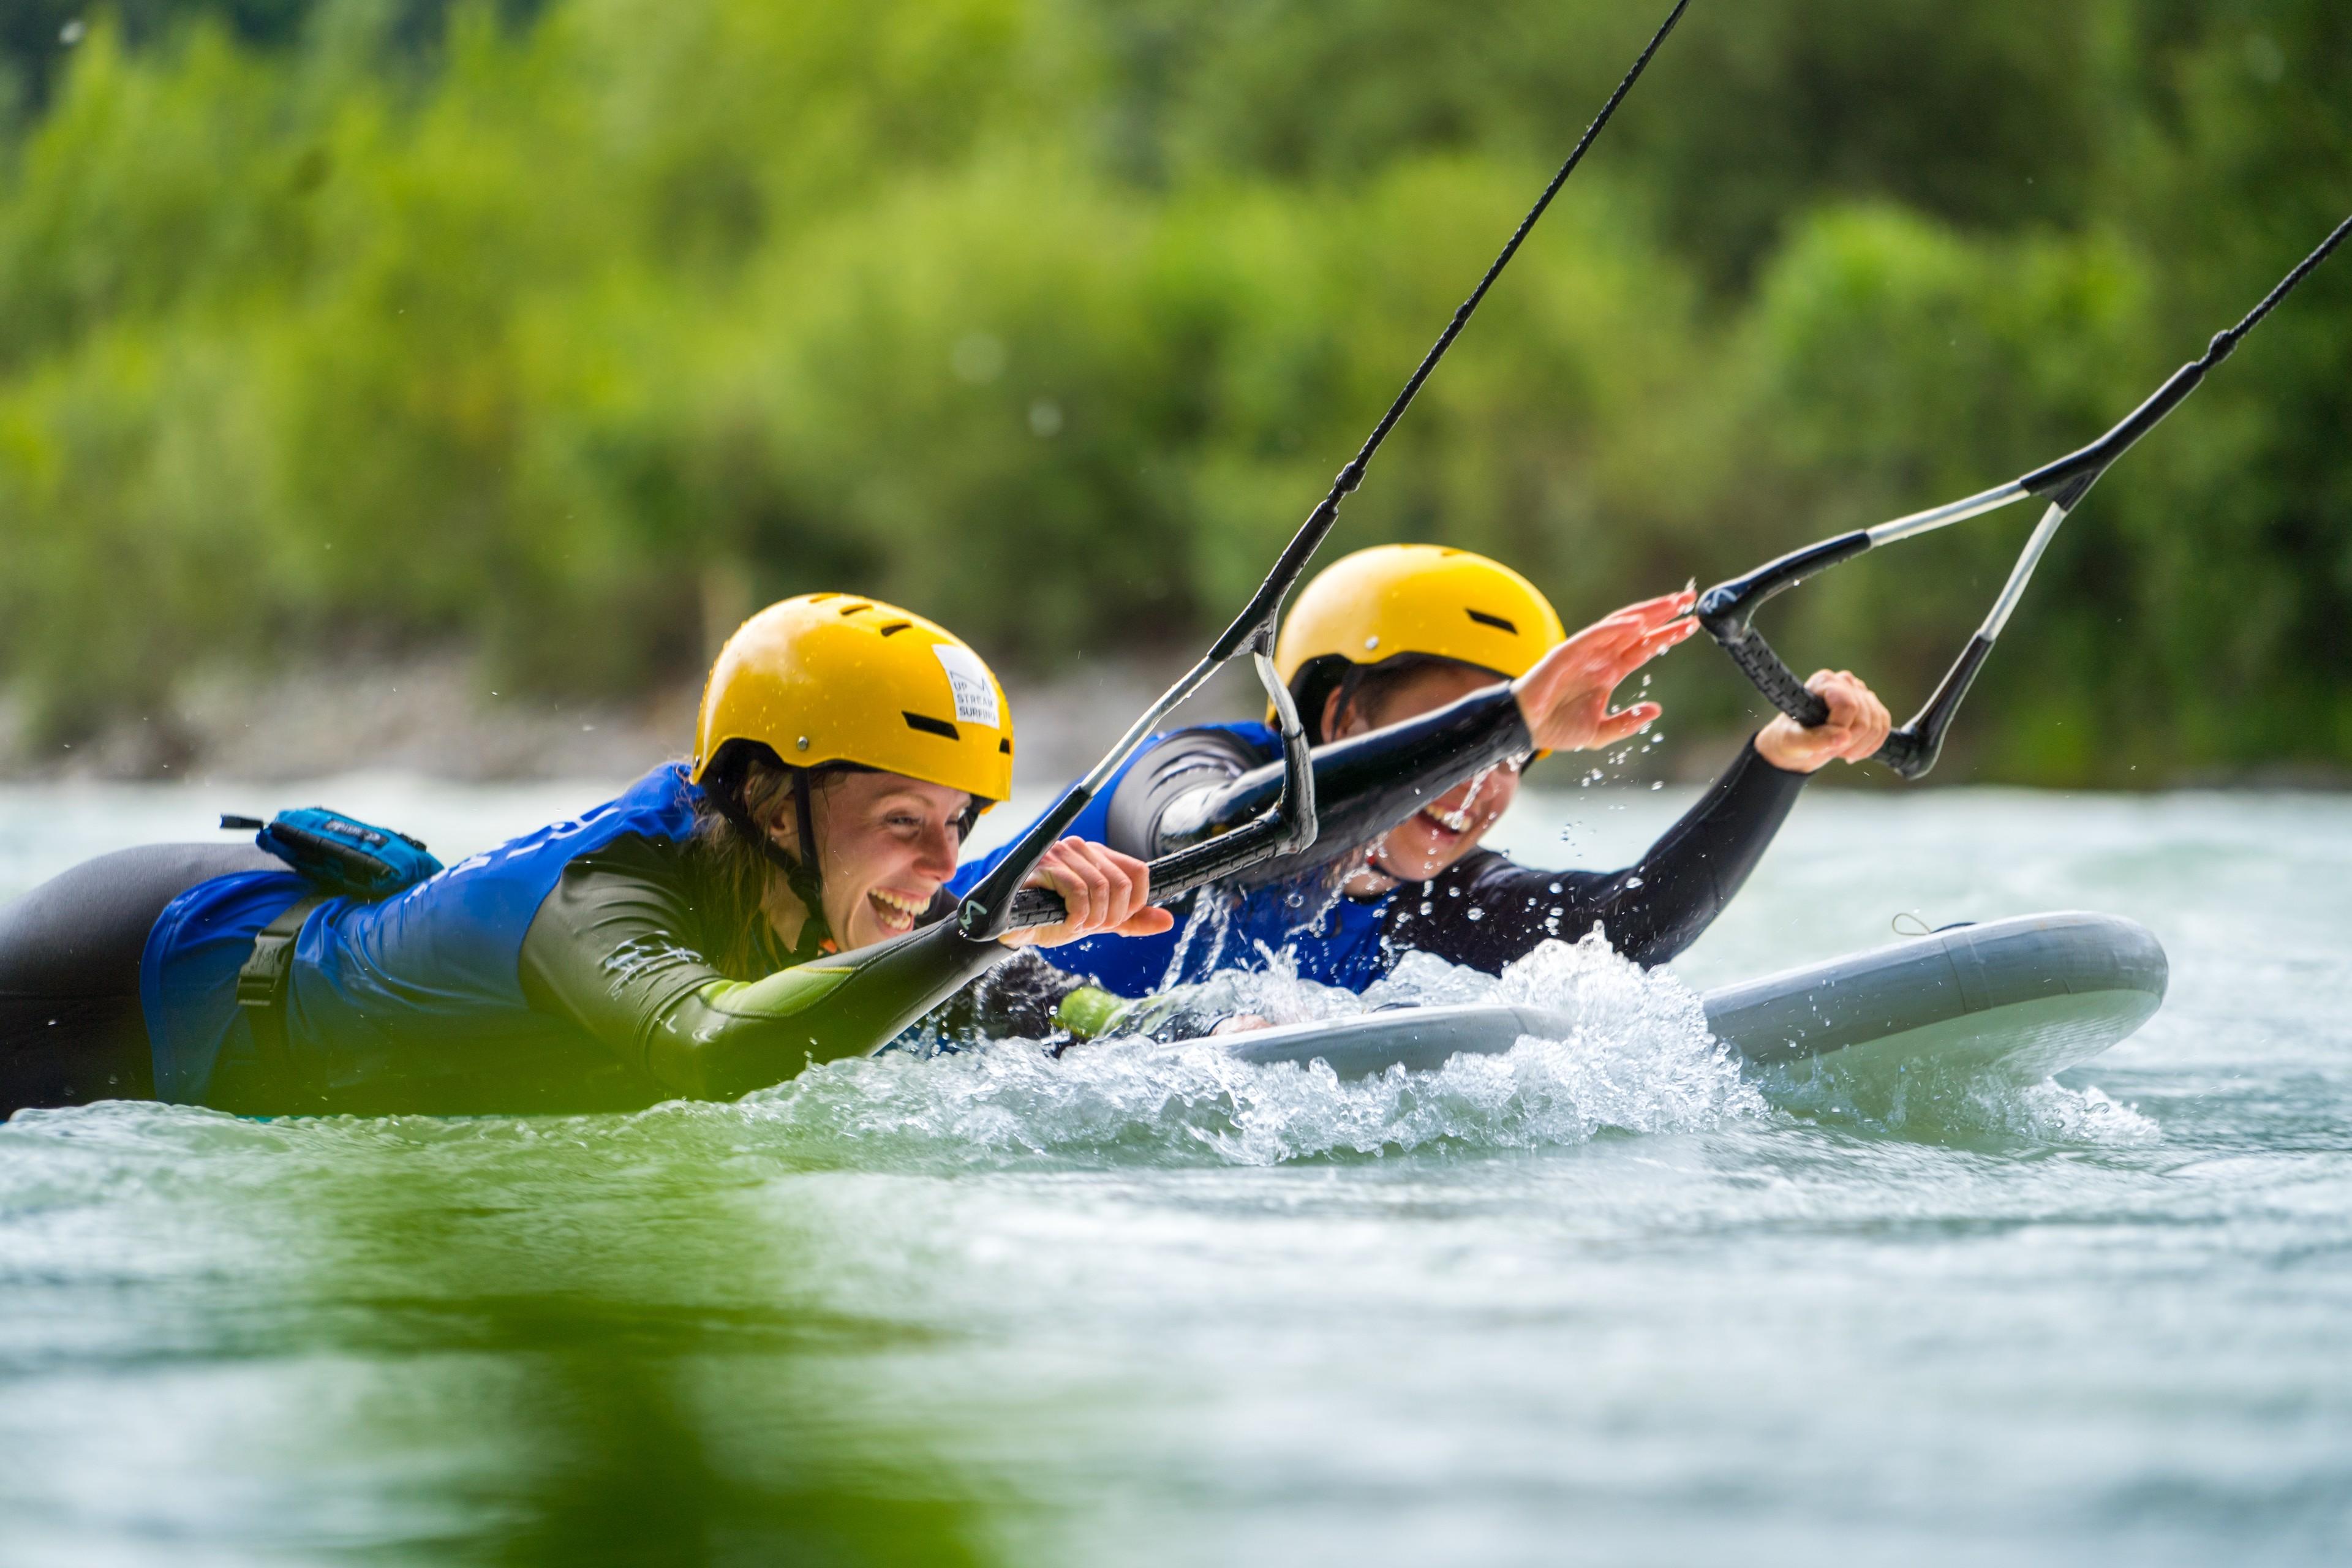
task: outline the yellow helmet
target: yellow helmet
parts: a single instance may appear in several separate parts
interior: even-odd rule
[[[1301,591],[1281,626],[1274,658],[1279,677],[1297,694],[1312,727],[1325,691],[1348,664],[1373,664],[1404,653],[1456,659],[1516,679],[1566,636],[1562,622],[1549,600],[1526,577],[1496,561],[1464,550],[1424,544],[1391,544],[1355,552],[1324,569]],[[1299,676],[1319,661],[1345,661],[1324,667],[1323,690],[1302,691]]]
[[[837,593],[819,593],[781,601],[756,614],[727,640],[709,674],[700,709],[691,776],[699,784],[721,748],[731,740],[763,742],[786,764],[807,769],[828,762],[855,763],[970,793],[983,808],[1010,795],[1013,752],[1009,707],[997,678],[966,644],[931,621],[877,601]]]

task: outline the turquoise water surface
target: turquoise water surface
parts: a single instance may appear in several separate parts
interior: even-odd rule
[[[1668,977],[1559,950],[1518,984],[1574,991],[1586,1037],[1438,1074],[1344,1086],[1303,1070],[1075,1054],[1057,1065],[1016,1041],[956,1058],[839,1063],[740,1104],[575,1120],[241,1121],[210,1112],[120,1104],[22,1115],[0,1130],[0,1563],[1790,1563],[2344,1562],[2352,1527],[2352,801],[2282,795],[2074,796],[1960,790],[1810,797],[1740,902]],[[2171,995],[2142,1034],[2049,1085],[1982,1085],[1901,1110],[1800,1116],[1769,1105],[1696,1033],[1684,990],[1888,941],[1902,910],[1933,923],[2074,906],[2138,918],[2171,953]],[[101,849],[203,831],[210,812],[331,800],[462,852],[592,802],[595,785],[472,790],[370,777],[294,790],[21,788],[0,792],[0,895]],[[1675,794],[1601,790],[1529,797],[1506,826],[1527,858],[1614,864],[1680,807]]]

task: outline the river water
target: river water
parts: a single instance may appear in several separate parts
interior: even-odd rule
[[[1422,1079],[1344,1087],[1292,1068],[1245,1074],[1195,1056],[1145,1069],[1117,1053],[1053,1064],[1016,1043],[954,1058],[840,1063],[743,1103],[608,1119],[257,1122],[146,1105],[21,1115],[0,1131],[0,1563],[2341,1563],[2352,1542],[2352,803],[2328,797],[1815,792],[1738,904],[1669,975],[1642,977],[1594,951],[1556,951],[1514,984],[1580,997],[1585,1037]],[[2049,1085],[1993,1086],[1899,1110],[1776,1109],[1711,1054],[1683,991],[1884,942],[1901,911],[1940,923],[2056,908],[2098,908],[2143,920],[2170,952],[2170,998],[2140,1035]],[[370,776],[310,788],[0,790],[0,895],[106,847],[201,832],[209,812],[330,800],[465,851],[599,798],[594,785],[465,790]],[[1525,858],[1615,864],[1680,807],[1675,793],[1600,789],[1526,797],[1505,829]]]

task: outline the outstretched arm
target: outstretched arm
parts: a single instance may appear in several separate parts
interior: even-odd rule
[[[1014,949],[997,940],[973,941],[943,918],[892,942],[787,967],[754,982],[727,978],[694,944],[706,921],[673,858],[641,841],[628,841],[570,867],[530,927],[522,954],[524,985],[535,1006],[569,1017],[666,1089],[692,1099],[726,1099],[791,1078],[808,1063],[869,1053],[1006,958]],[[1101,847],[1066,842],[1036,880],[1055,886],[1075,910],[1072,921],[1040,932],[1049,943],[1108,931],[1139,933],[1167,929],[1171,916],[1148,905],[1148,872]]]
[[[1567,751],[1608,746],[1636,733],[1658,716],[1656,704],[1643,702],[1617,710],[1609,706],[1615,689],[1643,665],[1692,635],[1687,592],[1633,605],[1563,640],[1521,678],[1475,692],[1444,708],[1314,750],[1320,831],[1307,853],[1266,862],[1237,880],[1248,885],[1288,879],[1360,849],[1427,803],[1483,771],[1540,749]],[[1115,800],[1112,824],[1148,823],[1149,833],[1130,833],[1119,847],[1149,859],[1234,826],[1271,805],[1281,785],[1278,763],[1220,777],[1212,757],[1172,752],[1169,760],[1137,769],[1120,789],[1122,798],[1134,790],[1149,803],[1140,808]]]
[[[1739,890],[1793,805],[1805,777],[1773,767],[1750,744],[1697,803],[1657,839],[1635,864],[1612,872],[1541,870],[1522,867],[1492,851],[1475,851],[1429,882],[1401,888],[1391,904],[1386,934],[1395,947],[1432,952],[1450,962],[1496,973],[1547,940],[1578,941],[1598,923],[1617,951],[1644,966],[1666,963],[1694,942]]]
[[[1598,923],[1617,951],[1644,966],[1667,963],[1692,944],[1738,892],[1790,811],[1807,776],[1833,760],[1863,761],[1883,745],[1891,721],[1882,702],[1851,672],[1822,671],[1808,683],[1831,705],[1829,722],[1808,730],[1782,718],[1765,728],[1702,798],[1633,865],[1616,872],[1549,872],[1521,868],[1492,851],[1473,854],[1426,884],[1403,889],[1391,904],[1387,935],[1394,944],[1433,952],[1450,961],[1495,973],[1549,938],[1578,940]]]

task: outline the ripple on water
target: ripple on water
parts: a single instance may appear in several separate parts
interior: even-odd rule
[[[2157,1142],[2162,1134],[2155,1120],[2093,1088],[2074,1089],[2050,1079],[2028,1083],[1990,1072],[1940,1070],[1931,1062],[1902,1067],[1879,1066],[1870,1070],[1843,1069],[1832,1065],[1801,1079],[1780,1074],[1768,1074],[1759,1086],[1774,1106],[1815,1122],[1927,1143],[1960,1145],[2076,1144],[2123,1147]]]

